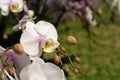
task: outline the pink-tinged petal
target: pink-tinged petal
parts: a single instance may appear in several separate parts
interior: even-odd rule
[[[39,36],[34,29],[35,25],[35,24],[31,22],[27,22],[26,24],[26,28],[22,35],[21,34],[20,42],[23,46],[25,52],[29,55],[34,56],[38,56],[36,55],[41,54],[39,50],[39,41],[38,43],[37,39]]]
[[[24,53],[25,54],[19,55],[12,50],[10,50],[6,52],[6,56],[7,60],[11,61],[14,65],[15,66],[17,75],[19,75],[20,71],[26,66],[31,63],[29,58],[28,55]]]
[[[46,36],[46,38],[52,38],[53,40],[57,40],[58,36],[57,32],[54,26],[54,25],[51,24],[51,23],[44,21],[40,21],[37,23],[35,28],[37,32],[41,34]]]
[[[40,68],[40,64],[37,62],[33,62],[33,63],[29,65],[22,69],[21,73],[20,74],[20,80],[50,80],[48,79],[47,79],[43,72],[44,71]]]
[[[41,65],[41,69],[43,70],[45,75],[46,75],[47,79],[52,80],[66,80],[64,74],[64,72],[57,66],[51,63],[46,63]]]

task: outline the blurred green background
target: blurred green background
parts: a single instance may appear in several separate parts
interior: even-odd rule
[[[88,38],[87,33],[83,27],[82,29],[81,22],[78,20],[73,22],[68,20],[66,24],[60,24],[58,28],[59,38],[60,43],[61,41],[61,45],[63,45],[67,50],[70,55],[76,54],[80,57],[81,61],[79,65],[84,69],[85,73],[85,75],[75,74],[72,72],[70,72],[68,78],[67,76],[67,80],[120,80],[120,21],[119,19],[114,22],[114,23],[110,21],[110,13],[105,6],[104,8],[103,6],[103,12],[104,12],[101,16],[102,20],[104,20],[106,24],[107,25],[101,24],[100,27],[91,27],[91,36],[89,37]],[[66,39],[67,35],[71,35],[75,36],[78,41],[77,45],[71,46],[66,43]],[[66,28],[67,26],[67,30]],[[68,29],[69,27],[69,31]]]

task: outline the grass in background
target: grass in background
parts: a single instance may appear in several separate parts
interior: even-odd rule
[[[80,22],[81,21],[72,22],[68,21],[67,24],[68,25],[60,24],[58,28],[59,40],[62,46],[63,45],[67,50],[69,54],[70,52],[70,55],[75,54],[76,54],[81,58],[81,62],[80,65],[84,70],[86,75],[84,76],[77,74],[79,75],[74,74],[70,72],[69,77],[68,75],[67,80],[119,80],[120,78],[120,63],[119,65],[120,60],[119,55],[120,57],[120,26],[116,25],[111,23],[106,26],[107,25],[102,25],[98,28],[94,27],[92,27],[92,34],[90,38],[87,37],[87,34],[85,30],[81,27]],[[66,43],[66,39],[67,35],[72,35],[76,37],[78,41],[77,45],[71,46]],[[68,27],[66,30],[67,25],[69,27],[69,31],[68,32]]]

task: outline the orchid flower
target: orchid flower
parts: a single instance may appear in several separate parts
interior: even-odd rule
[[[17,25],[16,25],[11,29],[16,32],[16,31],[20,30],[24,31],[26,27],[26,22],[29,21],[34,22],[34,19],[36,19],[36,17],[33,18],[27,15],[24,15]]]
[[[57,40],[58,36],[57,32],[55,28],[51,23],[44,21],[39,21],[39,22],[35,24],[32,22],[28,21],[26,24],[26,28],[21,36],[20,41],[23,46],[25,52],[29,55],[31,60],[32,60],[33,57],[37,57],[41,55],[43,50],[44,53],[45,52],[52,52],[59,46],[59,42]]]
[[[10,11],[14,13],[21,12],[23,9],[23,0],[0,0],[0,7],[2,15],[7,16],[8,15]]]
[[[34,59],[33,62],[22,69],[20,75],[20,80],[66,80],[65,77],[63,70],[62,70],[58,67],[55,65],[51,63],[45,63],[42,59],[37,57],[37,58]]]
[[[97,21],[93,18],[93,14],[89,7],[86,7],[86,16],[85,16],[91,26],[95,26],[97,23]]]
[[[27,65],[31,63],[28,56],[26,54],[20,55],[18,55],[11,49],[7,51],[5,55],[5,58],[9,61],[10,61],[14,64],[16,73],[15,76],[17,77],[20,73],[21,70]],[[7,76],[11,79],[9,80],[14,80],[10,78],[12,78],[12,76],[10,76],[10,75],[7,71],[6,69],[4,70],[5,74],[5,79],[3,80],[7,80],[6,77]],[[1,56],[4,52],[5,50],[1,45],[0,47],[0,54]],[[1,59],[0,62],[0,66],[1,70],[3,66],[4,67],[2,64]]]

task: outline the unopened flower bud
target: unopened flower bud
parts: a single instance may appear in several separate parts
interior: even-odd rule
[[[68,36],[67,38],[67,42],[71,45],[75,45],[77,42],[76,38],[72,36]]]
[[[61,60],[60,56],[56,55],[53,57],[53,60],[55,64],[59,64]]]
[[[13,48],[13,49],[17,54],[22,55],[24,53],[23,46],[20,44],[18,43],[14,45]]]
[[[66,67],[63,69],[66,74],[70,73],[69,72],[69,68]]]
[[[64,53],[66,53],[66,51],[65,47],[61,46],[60,45],[60,50]]]
[[[73,70],[75,74],[78,74],[79,73],[79,69],[76,68]]]
[[[9,66],[7,70],[10,75],[13,76],[14,76],[14,68],[11,66]]]
[[[99,8],[97,11],[98,14],[101,15],[103,13],[101,9]]]
[[[78,56],[74,56],[76,57],[74,58],[75,62],[80,63],[80,58]]]

